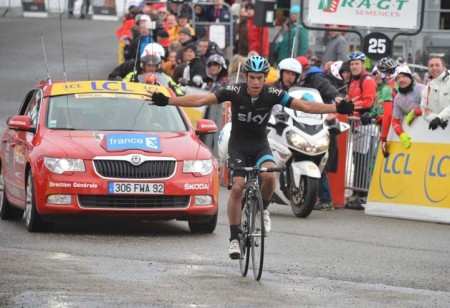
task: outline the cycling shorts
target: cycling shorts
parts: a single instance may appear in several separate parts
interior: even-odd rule
[[[260,167],[263,163],[267,161],[271,161],[275,163],[275,159],[270,148],[267,138],[261,139],[246,139],[230,138],[228,146],[228,157],[227,162],[229,167],[232,163],[236,167],[240,167],[255,166]],[[233,176],[238,176],[245,177],[245,171],[235,171]]]

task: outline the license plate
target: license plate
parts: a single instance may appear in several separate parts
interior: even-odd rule
[[[118,182],[109,182],[109,194],[141,194],[160,195],[164,194],[164,183],[140,183]]]

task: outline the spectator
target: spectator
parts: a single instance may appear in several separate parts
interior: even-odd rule
[[[185,47],[189,44],[195,42],[195,41],[191,34],[192,33],[189,28],[185,27],[181,29],[179,33],[179,41],[183,49],[180,49],[180,50],[177,55],[177,59],[178,63],[180,63],[184,61],[183,57],[184,53],[184,47]]]
[[[208,48],[210,43],[209,38],[205,37],[204,37],[200,39],[199,44],[199,54],[200,58],[205,65],[210,55],[208,53]]]
[[[292,56],[295,57],[306,54],[309,48],[309,31],[301,26],[300,19],[300,5],[294,5],[290,10],[290,16],[286,23],[282,27],[279,37],[275,39],[277,43],[275,50],[275,54],[277,59],[281,60]],[[295,46],[293,46],[295,37]],[[294,53],[291,52],[294,47]]]
[[[166,31],[168,32],[170,41],[173,42],[178,41],[179,37],[179,32],[182,28],[183,27],[179,26],[175,15],[171,14],[169,14],[166,18]]]
[[[372,124],[372,120],[375,119],[375,124],[381,125],[381,130],[380,141],[382,152],[385,158],[388,156],[387,143],[387,138],[392,118],[393,100],[397,93],[395,79],[397,63],[391,58],[387,57],[381,59],[373,69],[372,74],[377,85],[377,97],[370,112],[365,112],[361,117],[361,123],[364,125]]]
[[[302,68],[300,63],[294,58],[286,58],[281,61],[278,65],[277,70],[278,76],[278,80],[271,85],[274,87],[281,90],[288,91],[291,87],[295,86],[299,86],[299,83],[302,72]]]
[[[247,20],[248,42],[248,47],[249,51],[255,51],[267,59],[269,52],[269,36],[267,27],[259,27],[254,24],[254,4],[250,3],[247,6],[248,22]]]
[[[347,41],[344,37],[339,31],[335,31],[338,27],[335,25],[328,25],[327,28],[330,29],[326,31],[324,39],[325,50],[322,56],[322,63],[326,63],[329,61],[347,61],[347,56],[349,52],[349,45]]]
[[[197,55],[197,47],[195,43],[191,42],[184,47],[184,59],[187,65],[185,67],[182,74],[182,78],[178,82],[183,85],[192,86],[202,88],[203,84],[206,79],[206,69],[203,63]]]
[[[227,85],[230,85],[241,82],[245,80],[245,76],[243,72],[243,66],[246,60],[246,58],[241,55],[237,54],[236,54],[231,57],[228,73],[228,81]]]
[[[198,3],[194,6],[195,18],[196,23],[198,22],[208,22],[208,15],[204,6],[204,5]],[[195,31],[197,35],[200,39],[206,37],[207,35],[208,26],[204,25],[198,25],[196,24]]]
[[[212,54],[208,59],[206,63],[207,67],[206,72],[207,77],[205,81],[206,83],[204,89],[214,92],[221,90],[227,83],[227,78],[228,74],[227,67],[225,60],[221,55],[217,54]]]
[[[175,15],[176,16],[180,16],[181,14],[185,14],[189,16],[192,16],[192,10],[188,2],[190,2],[187,0],[169,0],[168,3],[168,9],[170,13]]]
[[[177,65],[177,59],[176,61],[177,51],[175,50],[171,50],[173,51],[169,51],[167,61],[162,64],[162,68],[165,73],[170,76],[173,76],[175,69]]]
[[[330,68],[328,74],[332,77],[333,83],[339,93],[345,97],[347,95],[347,91],[348,87],[346,82],[342,74],[345,72],[345,68],[344,63],[343,61],[334,61],[330,66]],[[350,77],[349,75],[347,81],[348,81]]]
[[[399,66],[396,71],[397,74],[396,79],[398,86],[398,92],[394,99],[394,103],[392,119],[392,125],[395,132],[400,138],[402,144],[405,149],[409,149],[411,145],[411,136],[403,131],[401,124],[402,118],[403,116],[408,114],[407,123],[410,124],[409,113],[419,108],[421,99],[426,85],[415,83],[411,72],[407,66]]]
[[[180,14],[178,17],[178,25],[180,26],[179,31],[181,31],[181,29],[185,28],[189,29],[192,37],[196,36],[195,35],[195,31],[191,25],[190,26],[189,19],[189,15],[185,14]]]
[[[80,14],[80,19],[84,19],[88,17],[89,10],[90,8],[90,4],[91,4],[90,0],[82,0],[82,2]]]
[[[425,120],[429,122],[429,129],[434,130],[440,126],[444,129],[447,125],[450,115],[450,73],[446,68],[444,58],[433,56],[428,59],[428,71],[430,76],[430,80],[427,85],[427,89],[422,94],[420,108],[415,110],[409,116],[408,114],[410,124],[416,116],[422,115]]]
[[[168,32],[166,30],[162,29],[159,29],[157,33],[157,43],[158,43],[164,48],[166,56],[168,53],[168,49],[170,45],[170,41]]]
[[[136,56],[139,39],[140,34],[140,30],[139,26],[134,25],[130,30],[131,34],[128,38],[123,40],[124,44],[125,42],[124,49],[124,61],[130,60],[134,60]]]
[[[245,57],[248,53],[249,52],[248,45],[248,25],[247,27],[248,16],[246,7],[247,1],[245,1],[245,5],[244,6],[244,1],[241,5],[239,18],[237,24],[237,32],[236,37],[235,46],[237,46],[237,51],[236,53],[240,55]]]
[[[352,196],[349,197],[345,208],[360,210],[364,209],[362,205],[367,197],[367,191],[369,187],[369,166],[373,156],[375,139],[373,137],[374,131],[370,129],[366,129],[354,124],[353,145],[353,157],[354,169],[353,186],[354,188]],[[351,77],[348,94],[348,98],[353,101],[357,110],[354,115],[359,117],[365,112],[370,112],[376,97],[377,86],[373,78],[367,72],[365,68],[366,56],[361,51],[356,51],[349,54],[349,58]]]
[[[339,92],[336,87],[335,79],[332,76],[325,74],[321,68],[312,65],[306,73],[302,86],[317,89],[319,92],[325,104],[331,104],[334,102],[342,102],[343,97]],[[328,172],[337,172],[337,155],[338,151],[337,144],[337,139],[336,135],[330,133],[330,143],[328,151],[329,157],[326,165],[322,171],[320,180],[319,181],[319,193],[318,195],[319,199],[313,208],[316,210],[334,210],[328,176]],[[335,123],[337,117],[334,113],[327,116],[326,121],[328,125],[336,124]]]
[[[211,22],[230,22],[231,18],[230,13],[227,7],[223,5],[224,1],[225,0],[212,0],[212,2],[216,3],[216,4],[212,6],[212,5],[208,7],[207,16],[207,20]]]
[[[152,35],[151,30],[153,30],[153,24],[149,16],[145,14],[143,14],[139,17],[139,21],[140,35],[138,39],[139,49],[139,54],[143,53],[146,46],[150,43],[156,42],[155,41]]]

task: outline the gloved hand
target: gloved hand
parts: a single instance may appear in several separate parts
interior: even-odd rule
[[[416,117],[414,109],[412,109],[408,114],[406,120],[407,125],[411,125],[411,124],[415,119]]]
[[[370,112],[365,112],[365,113],[361,115],[360,120],[363,125],[370,125],[372,122],[372,118],[369,113]]]
[[[448,123],[448,120],[444,121],[441,121],[441,125],[442,129],[445,129]]]
[[[354,103],[351,101],[342,100],[339,104],[336,105],[336,109],[337,113],[344,114],[350,114],[354,112]]]
[[[389,153],[387,149],[387,141],[385,140],[381,140],[380,143],[381,148],[382,152],[382,153],[385,158],[389,156]]]
[[[198,87],[202,87],[201,86],[203,83],[203,79],[200,75],[196,75],[192,78],[192,82],[198,86]]]
[[[429,125],[429,129],[433,130],[437,129],[438,126],[442,126],[441,118],[437,117],[435,118],[431,121]]]
[[[411,143],[411,138],[409,134],[403,132],[403,133],[400,134],[400,138],[403,146],[405,149],[409,149],[411,145],[412,141]]]
[[[168,97],[163,94],[159,92],[154,92],[152,98],[153,103],[154,101],[154,105],[161,106],[167,106],[169,101],[169,97]]]

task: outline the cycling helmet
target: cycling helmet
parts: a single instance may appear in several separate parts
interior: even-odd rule
[[[264,73],[266,76],[269,72],[270,68],[268,61],[264,58],[260,56],[255,56],[251,57],[246,61],[243,69],[244,73],[254,72],[257,73]]]
[[[144,49],[144,52],[147,52],[147,54],[151,54],[155,53],[159,55],[161,59],[165,59],[165,55],[166,56],[164,47],[161,44],[157,43],[150,43],[146,45]]]
[[[142,69],[143,68],[145,64],[149,64],[156,65],[158,69],[161,63],[161,58],[158,54],[154,53],[149,54],[144,51],[141,56],[140,61]]]
[[[395,60],[389,57],[385,57],[378,61],[377,66],[379,71],[382,72],[391,74],[395,72],[395,70],[398,65],[395,61]]]
[[[290,71],[296,73],[296,78],[295,82],[298,82],[298,80],[302,72],[302,67],[300,63],[294,58],[286,58],[281,61],[278,65],[277,70],[278,76],[278,80],[281,80],[282,76],[282,71]]]
[[[366,61],[366,57],[364,53],[360,51],[354,51],[356,52],[352,52],[348,55],[349,61],[357,60],[361,60],[364,63]]]

